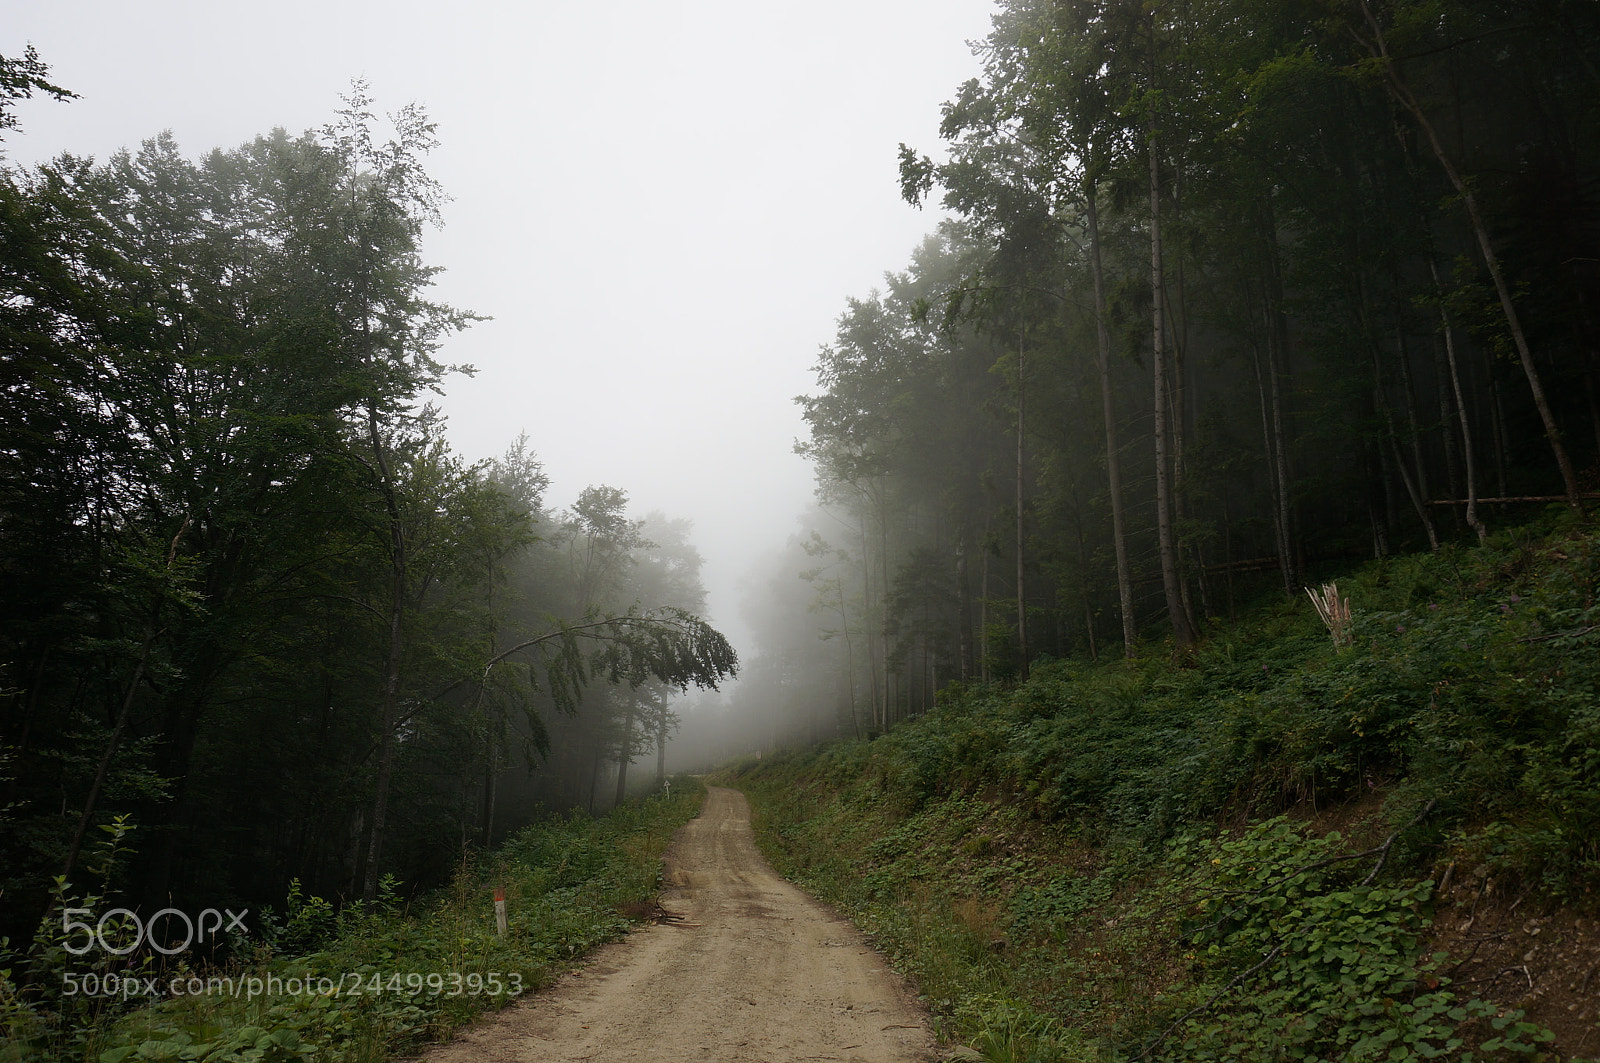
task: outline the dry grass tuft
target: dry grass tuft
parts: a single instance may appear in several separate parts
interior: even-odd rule
[[[1353,645],[1353,635],[1351,624],[1350,599],[1340,598],[1336,583],[1326,583],[1321,588],[1319,592],[1306,587],[1307,593],[1333,640],[1336,650]]]

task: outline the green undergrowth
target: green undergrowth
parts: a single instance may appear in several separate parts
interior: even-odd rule
[[[479,1012],[503,1006],[518,993],[538,989],[592,948],[622,934],[659,888],[662,855],[673,832],[697,813],[705,792],[698,780],[674,778],[670,798],[655,796],[628,803],[599,819],[577,813],[531,825],[498,850],[463,864],[449,886],[415,905],[400,902],[389,882],[377,904],[336,907],[293,886],[282,913],[264,913],[255,937],[235,943],[250,959],[195,971],[175,957],[159,968],[150,954],[119,957],[70,956],[62,948],[59,908],[54,908],[28,957],[14,957],[0,982],[0,1015],[7,1036],[0,1060],[105,1063],[167,1060],[221,1063],[378,1063],[449,1035]],[[503,937],[496,932],[494,888],[504,888],[509,927]],[[102,900],[78,897],[65,906]],[[153,977],[156,996],[144,992]]]
[[[936,710],[877,739],[776,755],[732,770],[756,807],[758,834],[775,865],[855,916],[918,985],[948,1035],[990,1060],[1480,1060],[1558,1058],[1546,1030],[1451,979],[1453,960],[1429,946],[1437,877],[1452,868],[1509,883],[1541,904],[1592,908],[1600,878],[1600,641],[1600,542],[1591,530],[1557,521],[1547,528],[1509,533],[1485,546],[1376,562],[1337,581],[1354,608],[1354,644],[1336,648],[1307,601],[1271,604],[1213,634],[1186,660],[1044,663],[1024,685],[943,690]]]

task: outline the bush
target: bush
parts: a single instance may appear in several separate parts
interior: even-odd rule
[[[1354,603],[1353,644],[1335,648],[1308,602],[1267,601],[1181,661],[1043,662],[1026,683],[942,690],[935,710],[873,742],[844,742],[740,769],[773,862],[858,918],[920,986],[938,1015],[991,1059],[1078,1058],[1080,1033],[1107,1053],[1174,1058],[1538,1058],[1549,1033],[1450,984],[1426,949],[1434,865],[1455,861],[1534,886],[1548,901],[1593,896],[1600,874],[1600,535],[1562,522],[1471,547],[1379,561],[1337,578]],[[1408,824],[1362,864],[1338,835],[1310,835],[1282,816],[1322,814],[1358,802],[1369,829]]]
[[[621,806],[599,820],[580,814],[552,818],[527,828],[497,852],[463,864],[450,886],[415,906],[417,915],[402,910],[390,880],[378,904],[336,907],[292,886],[283,918],[269,918],[255,960],[220,969],[158,968],[146,956],[138,975],[156,978],[159,1001],[135,993],[127,1006],[88,1011],[26,987],[58,984],[74,957],[36,948],[22,988],[0,971],[0,1013],[14,1060],[104,1063],[151,1060],[267,1063],[380,1061],[419,1043],[448,1036],[473,1015],[540,986],[591,948],[624,932],[630,923],[621,913],[651,899],[659,886],[660,858],[672,833],[696,813],[705,792],[696,780],[675,778],[670,800],[655,796]],[[503,938],[496,933],[492,891],[497,885],[507,893],[510,926]],[[168,993],[173,984],[199,987],[190,992]]]

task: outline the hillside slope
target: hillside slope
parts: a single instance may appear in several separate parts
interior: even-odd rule
[[[854,915],[918,983],[949,1035],[995,1060],[1549,1058],[1600,1056],[1600,942],[1594,894],[1600,879],[1600,607],[1595,604],[1600,541],[1590,527],[1564,524],[1504,534],[1485,547],[1382,560],[1338,581],[1354,607],[1352,644],[1337,648],[1307,602],[1274,603],[1212,636],[1192,658],[1128,663],[1052,662],[1017,687],[942,691],[937,710],[879,739],[769,757],[731,772],[756,805],[760,832],[776,865]]]

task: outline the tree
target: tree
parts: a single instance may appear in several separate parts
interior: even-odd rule
[[[1366,24],[1353,30],[1369,51],[1391,97],[1414,119],[1466,212],[1480,254],[1492,282],[1505,323],[1517,351],[1518,359],[1564,485],[1568,505],[1581,510],[1577,477],[1542,382],[1515,301],[1475,192],[1460,172],[1428,114],[1390,50],[1387,32],[1368,0],[1359,0],[1361,20]],[[1398,3],[1396,17],[1402,21],[1415,21],[1416,14]]]
[[[0,175],[0,683],[4,805],[17,828],[0,840],[9,905],[3,932],[25,932],[51,874],[74,867],[84,837],[108,817],[133,815],[156,839],[133,861],[133,892],[163,905],[270,899],[290,876],[327,895],[371,894],[384,871],[436,877],[458,827],[486,838],[531,807],[495,803],[496,781],[522,740],[528,771],[588,686],[667,688],[723,680],[738,666],[727,640],[699,618],[698,558],[674,525],[655,556],[638,535],[613,558],[615,571],[655,574],[602,609],[568,579],[542,500],[548,480],[523,439],[496,465],[467,465],[448,449],[442,422],[423,400],[451,372],[439,352],[470,316],[432,301],[419,239],[443,195],[421,168],[434,134],[420,109],[403,110],[386,140],[359,84],[330,129],[297,137],[281,131],[191,160],[166,136],[97,164],[72,158]],[[6,102],[41,86],[43,66],[7,64]],[[652,711],[649,722],[658,745],[671,729],[671,711]]]
[[[59,101],[77,98],[77,94],[55,85],[47,80],[49,73],[48,66],[41,61],[34,46],[29,43],[20,59],[0,56],[0,131],[19,128],[13,109],[15,101],[32,98],[35,91],[44,93]]]

